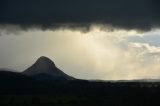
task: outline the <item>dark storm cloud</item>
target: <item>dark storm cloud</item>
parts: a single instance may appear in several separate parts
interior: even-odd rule
[[[11,24],[15,25],[19,25],[24,28],[27,28],[33,26],[38,26],[45,29],[48,28],[67,27],[74,28],[78,27],[83,28],[89,28],[90,25],[95,24],[100,24],[107,25],[118,28],[148,30],[154,27],[159,27],[160,25],[160,1],[158,0],[1,0],[0,3],[0,24],[2,25]]]

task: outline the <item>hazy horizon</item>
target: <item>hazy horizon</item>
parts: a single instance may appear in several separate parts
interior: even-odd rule
[[[16,70],[20,72],[24,70],[30,66],[41,56],[46,56],[52,59],[58,67],[66,73],[73,76],[77,78],[92,79],[111,80],[148,79],[160,79],[160,44],[158,39],[160,38],[160,29],[154,29],[150,31],[144,32],[139,32],[135,30],[128,30],[122,29],[114,30],[100,29],[100,27],[93,26],[93,28],[86,32],[82,32],[79,30],[64,29],[50,30],[32,29],[27,31],[18,29],[14,31],[9,32],[3,29],[0,38],[0,44],[1,52],[0,57],[1,61],[0,64],[0,68],[4,68]]]

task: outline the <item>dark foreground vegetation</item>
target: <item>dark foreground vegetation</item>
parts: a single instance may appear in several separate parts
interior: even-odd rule
[[[160,106],[160,83],[156,82],[155,83],[151,82],[104,82],[79,80],[67,81],[62,80],[49,81],[36,81],[32,79],[14,80],[13,79],[9,81],[11,82],[5,82],[1,80],[0,93],[0,106],[99,106],[149,106],[147,105],[154,106]]]

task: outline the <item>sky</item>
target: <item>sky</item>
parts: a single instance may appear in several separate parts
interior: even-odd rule
[[[101,0],[102,1],[96,0],[46,0],[14,0],[16,1],[8,0],[1,0],[0,3],[0,55],[0,68],[21,72],[30,66],[41,56],[46,56],[53,60],[57,67],[66,73],[77,78],[86,79],[116,80],[148,79],[160,79],[160,13],[160,9],[158,0]]]

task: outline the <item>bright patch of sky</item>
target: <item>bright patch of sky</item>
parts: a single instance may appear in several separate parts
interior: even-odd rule
[[[93,27],[89,32],[84,33],[79,31],[75,31],[67,29],[61,29],[52,31],[50,30],[46,30],[44,31],[39,29],[24,31],[13,31],[8,33],[4,28],[0,30],[1,34],[0,39],[0,68],[8,68],[16,70],[21,71],[25,69],[35,62],[38,57],[42,56],[46,56],[52,59],[58,67],[66,73],[73,76],[78,78],[93,79],[114,80],[129,79],[160,78],[160,30],[158,29],[147,32],[138,32],[134,30],[126,31],[128,30],[101,30],[97,27]]]

